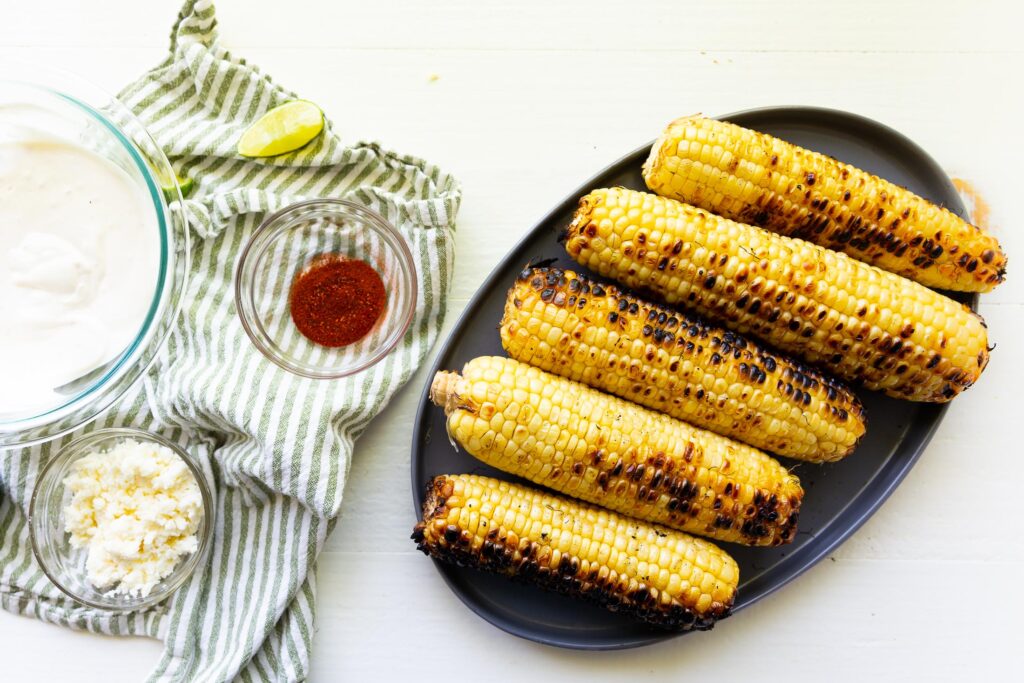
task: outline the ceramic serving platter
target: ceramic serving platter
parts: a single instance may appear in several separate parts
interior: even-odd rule
[[[822,465],[784,461],[797,472],[806,490],[797,537],[791,545],[770,549],[721,544],[740,564],[741,582],[733,618],[743,619],[743,609],[793,580],[841,544],[877,510],[918,460],[944,414],[944,406],[897,401],[869,391],[859,391],[868,412],[868,432],[856,452],[839,463]],[[583,649],[613,649],[639,646],[678,636],[561,595],[472,570],[437,563],[437,568],[453,592],[471,609],[488,622],[514,635],[556,646]],[[926,152],[897,131],[861,116],[834,110],[804,107],[776,107],[738,112],[722,118],[827,154],[891,180],[964,216],[964,208],[949,178]],[[504,355],[497,330],[507,292],[521,268],[532,262],[544,261],[586,272],[568,257],[556,237],[569,222],[580,197],[596,187],[619,186],[645,190],[640,168],[650,148],[649,143],[612,164],[579,187],[526,234],[483,283],[445,343],[428,378],[438,369],[460,369],[466,361],[480,355]],[[429,378],[423,391],[413,433],[411,467],[414,506],[418,517],[428,481],[437,474],[475,473],[516,480],[485,465],[451,444],[446,434],[443,411],[429,403]],[[975,299],[961,298],[973,306]]]

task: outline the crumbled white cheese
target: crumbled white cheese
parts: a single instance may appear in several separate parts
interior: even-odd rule
[[[155,443],[128,439],[105,452],[88,453],[76,462],[63,483],[73,496],[65,511],[65,525],[73,548],[87,548],[86,566],[90,582],[99,589],[118,594],[147,596],[158,582],[171,573],[180,559],[196,551],[198,544],[196,535],[203,513],[202,496],[196,479],[184,461],[169,448]]]

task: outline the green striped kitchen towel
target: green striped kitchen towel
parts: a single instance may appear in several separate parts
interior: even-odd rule
[[[169,58],[119,94],[167,153],[178,173],[196,180],[194,195],[186,202],[193,236],[191,279],[179,323],[147,378],[114,409],[88,428],[128,425],[154,430],[185,446],[203,462],[218,491],[215,543],[207,562],[167,604],[144,612],[114,615],[74,604],[45,579],[30,552],[25,513],[37,472],[61,442],[0,453],[0,603],[9,610],[73,627],[111,634],[146,635],[163,639],[166,648],[151,681],[298,681],[307,677],[315,611],[315,562],[338,512],[356,438],[425,357],[441,327],[453,265],[454,223],[461,192],[454,179],[422,160],[389,152],[370,142],[344,147],[328,126],[320,139],[301,151],[267,161],[241,159],[234,151],[238,134],[270,108],[297,97],[215,43],[217,22],[209,0],[188,0],[174,27]],[[412,247],[421,284],[415,321],[400,346],[377,366],[344,380],[322,382],[300,379],[271,364],[254,349],[241,327],[233,305],[232,276],[239,248],[267,214],[303,196],[345,197],[373,208],[397,226]]]

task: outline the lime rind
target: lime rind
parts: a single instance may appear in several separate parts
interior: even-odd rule
[[[182,177],[175,174],[177,189],[173,183],[164,183],[161,188],[165,198],[169,202],[178,199],[178,192],[180,189],[181,198],[187,198],[194,188],[194,180],[189,177]]]

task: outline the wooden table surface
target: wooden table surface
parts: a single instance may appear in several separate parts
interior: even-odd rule
[[[715,114],[764,105],[805,104],[847,109],[892,125],[928,149],[951,174],[971,180],[992,206],[991,223],[1011,258],[1009,281],[981,302],[995,349],[989,369],[975,387],[956,400],[923,458],[879,513],[828,559],[776,594],[708,632],[633,651],[583,654],[540,646],[503,634],[466,610],[407,538],[413,522],[408,476],[410,425],[425,374],[421,371],[359,441],[339,525],[318,565],[319,600],[312,681],[351,681],[472,676],[495,680],[681,680],[952,680],[1012,677],[1024,664],[1019,614],[1024,611],[1024,545],[1017,516],[1023,512],[1022,409],[1024,316],[1024,236],[1012,209],[1021,198],[1022,50],[1019,34],[1024,12],[1017,2],[781,2],[735,1],[619,3],[577,0],[496,3],[456,0],[345,3],[326,0],[220,0],[221,41],[308,99],[318,102],[349,141],[371,136],[398,150],[424,156],[456,174],[465,187],[448,327],[491,268],[536,220],[593,172],[652,137],[672,117],[697,112]],[[179,2],[36,0],[5,4],[0,29],[0,56],[72,69],[113,91],[162,58]],[[156,640],[94,637],[0,612],[0,681],[141,681],[160,653]]]

